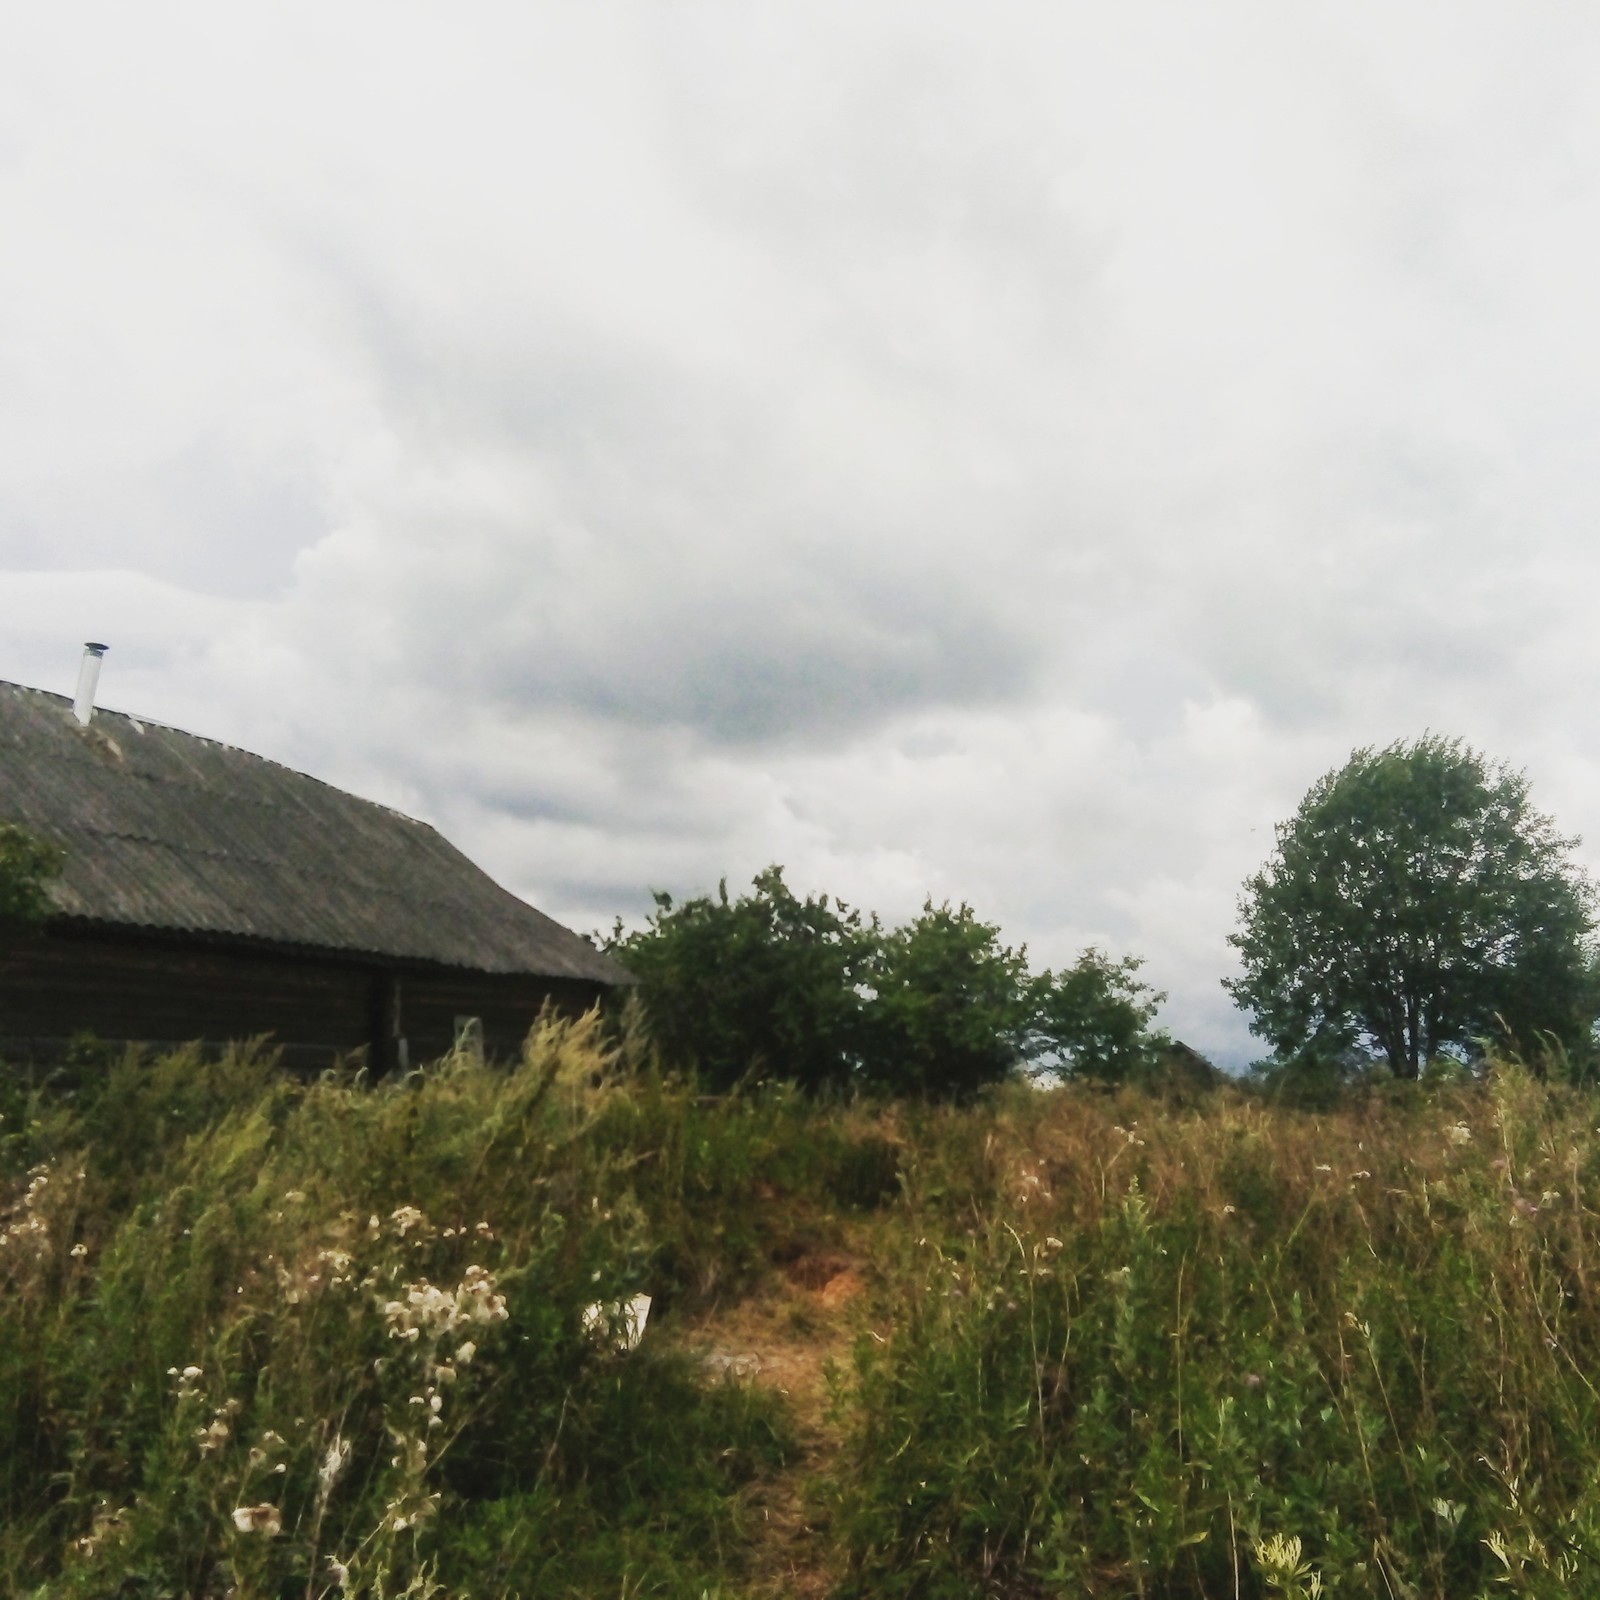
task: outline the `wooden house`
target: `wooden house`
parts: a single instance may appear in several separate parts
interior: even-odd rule
[[[64,868],[50,888],[53,911],[43,924],[0,930],[0,1060],[58,1059],[74,1035],[162,1044],[269,1036],[290,1066],[312,1070],[360,1050],[379,1071],[433,1059],[465,1040],[497,1057],[514,1054],[544,1002],[585,1009],[629,976],[591,944],[496,884],[430,826],[243,750],[119,713],[75,708],[67,697],[0,682],[0,821],[15,823],[64,850]]]

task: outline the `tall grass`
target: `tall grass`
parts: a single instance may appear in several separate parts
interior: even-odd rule
[[[838,1499],[855,1571],[846,1593],[881,1595],[1430,1595],[1600,1593],[1600,1330],[1594,1273],[1600,1168],[1592,1099],[1551,1091],[1504,1065],[1480,1088],[1373,1098],[1323,1116],[1273,1110],[1227,1095],[1203,1113],[1173,1113],[1147,1102],[1062,1094],[949,1130],[914,1175],[878,1330],[861,1340],[849,1401],[853,1430]]]
[[[515,1069],[497,1072],[461,1059],[379,1088],[333,1079],[297,1085],[249,1050],[210,1063],[193,1051],[153,1062],[130,1056],[67,1100],[8,1081],[0,1138],[11,1200],[0,1221],[0,1590],[64,1595],[590,1594],[715,1593],[738,1575],[749,1532],[741,1487],[779,1468],[790,1446],[780,1405],[756,1391],[703,1383],[686,1361],[645,1348],[626,1358],[584,1329],[584,1309],[650,1289],[665,1303],[700,1300],[757,1272],[766,1248],[753,1191],[787,1176],[783,1129],[802,1112],[781,1093],[721,1110],[616,1059],[591,1020],[541,1025]]]
[[[82,1073],[70,1093],[0,1073],[0,1593],[37,1596],[768,1595],[784,1592],[763,1549],[776,1484],[830,1519],[808,1555],[845,1596],[1463,1596],[1600,1594],[1599,1104],[1501,1063],[1481,1083],[1366,1093],[1320,1111],[1266,1105],[1232,1088],[1188,1106],[1130,1092],[1010,1090],[967,1108],[810,1101],[778,1086],[713,1101],[655,1073],[635,1037],[608,1045],[592,1020],[543,1023],[510,1068],[453,1059],[394,1083],[288,1079],[263,1052],[122,1059]],[[673,1332],[773,1283],[775,1267],[809,1251],[851,1256],[865,1285],[854,1357],[836,1375],[836,1453],[804,1455],[782,1394],[713,1377]],[[650,1335],[628,1355],[584,1316],[642,1290],[656,1297]]]

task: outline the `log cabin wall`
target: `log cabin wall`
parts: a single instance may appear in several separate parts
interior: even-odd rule
[[[198,1040],[216,1044],[268,1035],[292,1068],[315,1070],[330,1064],[338,1055],[366,1048],[372,1040],[372,972],[361,965],[149,938],[84,934],[64,935],[47,931],[0,940],[0,1058],[36,1061],[60,1059],[73,1037],[87,1032],[108,1043],[148,1042],[159,1046]]]
[[[433,1061],[453,1048],[462,1021],[477,1018],[486,1059],[513,1061],[546,1000],[575,1016],[602,998],[605,986],[579,981],[418,968],[183,940],[176,937],[49,929],[0,938],[0,1060],[45,1062],[62,1059],[75,1036],[90,1032],[104,1042],[173,1045],[197,1040],[214,1045],[266,1035],[291,1069],[314,1072],[360,1050],[379,1073]]]

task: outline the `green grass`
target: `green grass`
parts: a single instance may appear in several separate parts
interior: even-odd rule
[[[0,1592],[27,1596],[772,1595],[783,1593],[763,1509],[785,1482],[828,1526],[806,1553],[842,1597],[1344,1595],[1458,1597],[1600,1593],[1600,1307],[1596,1300],[1600,1102],[1499,1065],[1483,1083],[1361,1093],[1319,1111],[1267,1105],[1233,1088],[1189,1106],[1128,1092],[1002,1090],[972,1107],[811,1102],[779,1087],[714,1101],[652,1072],[637,1041],[607,1046],[594,1022],[542,1025],[514,1068],[451,1061],[392,1084],[290,1080],[251,1050],[84,1066],[71,1092],[0,1078]],[[866,1284],[854,1354],[836,1374],[832,1450],[808,1442],[780,1392],[709,1377],[673,1331],[770,1289],[782,1266],[815,1251],[851,1253]],[[649,1336],[629,1355],[584,1332],[584,1308],[642,1290],[657,1297]],[[784,1323],[795,1339],[824,1324],[800,1297]]]
[[[846,1594],[1231,1596],[1285,1592],[1441,1596],[1600,1593],[1600,1318],[1594,1278],[1599,1160],[1593,1099],[1546,1090],[1515,1068],[1500,1068],[1485,1088],[1367,1099],[1327,1115],[1268,1110],[1227,1094],[1196,1115],[1079,1094],[1005,1107],[943,1154],[925,1190],[912,1189],[886,1275],[885,1338],[863,1338],[845,1408],[852,1429],[837,1499],[854,1569]],[[1301,1561],[1284,1561],[1276,1540],[1299,1539]]]

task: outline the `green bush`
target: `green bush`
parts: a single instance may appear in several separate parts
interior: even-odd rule
[[[1031,973],[1024,949],[1012,948],[968,906],[926,903],[919,918],[892,931],[824,895],[799,900],[774,865],[755,877],[752,894],[731,900],[724,880],[715,899],[701,896],[677,905],[662,892],[646,929],[625,934],[620,921],[606,947],[633,971],[649,1033],[668,1068],[696,1072],[704,1085],[724,1091],[759,1079],[792,1081],[809,1092],[845,1090],[964,1099],[1026,1066],[1117,1082],[1151,1065],[1167,1041],[1149,1027],[1160,998],[1136,979],[1137,959],[1111,960],[1092,949],[1061,973]]]

